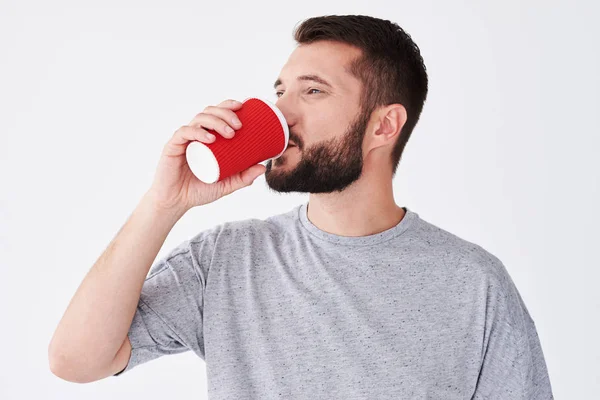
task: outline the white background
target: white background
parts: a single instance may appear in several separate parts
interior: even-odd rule
[[[2,324],[1,330],[0,399],[123,399],[206,398],[205,363],[191,352],[159,358],[120,376],[82,385],[63,381],[48,370],[47,348],[56,327],[78,285],[132,211],[151,183],[162,147],[177,128],[187,123],[204,108],[231,97],[240,101],[253,95],[276,100],[272,86],[294,46],[292,28],[306,17],[328,14],[366,14],[398,22],[420,46],[429,74],[430,88],[423,114],[407,146],[394,183],[397,204],[409,207],[424,219],[490,251],[504,262],[536,322],[555,395],[559,399],[600,399],[598,295],[599,245],[599,82],[598,3],[591,1],[382,1],[357,2],[345,1],[258,2],[124,1],[83,2],[1,1],[0,15],[0,243]],[[209,205],[190,210],[172,230],[158,256],[192,236],[221,222],[279,214],[308,199],[307,195],[270,193],[262,175],[253,185]]]

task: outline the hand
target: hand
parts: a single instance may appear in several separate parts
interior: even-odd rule
[[[204,183],[197,178],[189,168],[186,158],[186,147],[192,141],[199,141],[205,143],[212,143],[216,138],[203,128],[212,129],[225,138],[231,139],[241,126],[234,111],[242,108],[242,103],[232,100],[225,100],[217,106],[207,106],[202,113],[195,116],[189,124],[178,129],[164,146],[152,185],[149,191],[157,206],[168,209],[175,208],[180,208],[186,211],[193,207],[210,203],[241,188],[251,185],[255,179],[266,171],[265,165],[257,164],[225,179],[211,184]],[[234,117],[238,123],[233,122]],[[231,131],[226,130],[231,127]]]

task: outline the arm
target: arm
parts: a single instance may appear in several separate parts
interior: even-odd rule
[[[140,299],[146,282],[150,300],[164,297],[159,287],[175,287],[181,283],[180,275],[195,277],[190,253],[187,254],[187,265],[180,268],[169,268],[148,281],[146,277],[158,252],[171,229],[189,208],[210,203],[251,184],[267,168],[258,164],[212,184],[207,184],[195,178],[187,163],[185,150],[191,141],[210,143],[214,138],[207,137],[205,128],[217,130],[225,137],[233,137],[223,129],[243,104],[227,99],[216,107],[208,107],[190,122],[177,130],[163,148],[152,185],[123,227],[86,276],[72,299],[55,332],[48,349],[50,368],[54,374],[67,380],[78,382],[91,382],[110,375],[113,370],[123,364],[122,360],[129,355],[128,348],[133,350],[133,366],[162,354],[171,354],[185,350],[185,343],[176,342],[172,325],[164,325],[158,313]],[[177,309],[183,302],[196,303],[195,299],[181,286],[170,304]],[[168,266],[166,260],[157,267]],[[130,328],[134,337],[127,338]],[[153,334],[161,337],[158,341],[153,338]],[[203,284],[196,279],[195,284]]]
[[[535,324],[529,313],[525,304],[514,283],[502,265],[501,270],[505,282],[490,285],[488,292],[487,319],[482,363],[476,387],[472,399],[493,399],[546,400],[553,399],[552,390],[542,349]]]
[[[66,380],[80,383],[98,380],[114,373],[116,368],[124,368],[131,349],[127,339],[127,334],[137,306],[144,281],[153,262],[171,229],[187,210],[181,209],[166,209],[158,207],[148,191],[119,232],[88,273],[74,295],[55,332],[48,349],[50,368],[54,374]]]

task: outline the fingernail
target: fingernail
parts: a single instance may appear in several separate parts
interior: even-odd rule
[[[229,126],[227,126],[226,125],[225,130],[227,133],[231,133],[235,131]]]
[[[239,119],[234,117],[235,118],[231,118],[233,119],[231,120],[234,125],[241,125],[241,123]]]

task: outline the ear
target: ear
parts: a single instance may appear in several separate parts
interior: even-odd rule
[[[379,147],[395,143],[401,132],[402,128],[406,122],[407,116],[406,110],[404,106],[400,104],[392,104],[381,108],[381,109],[376,112],[374,120],[375,126],[368,145],[367,151]]]

